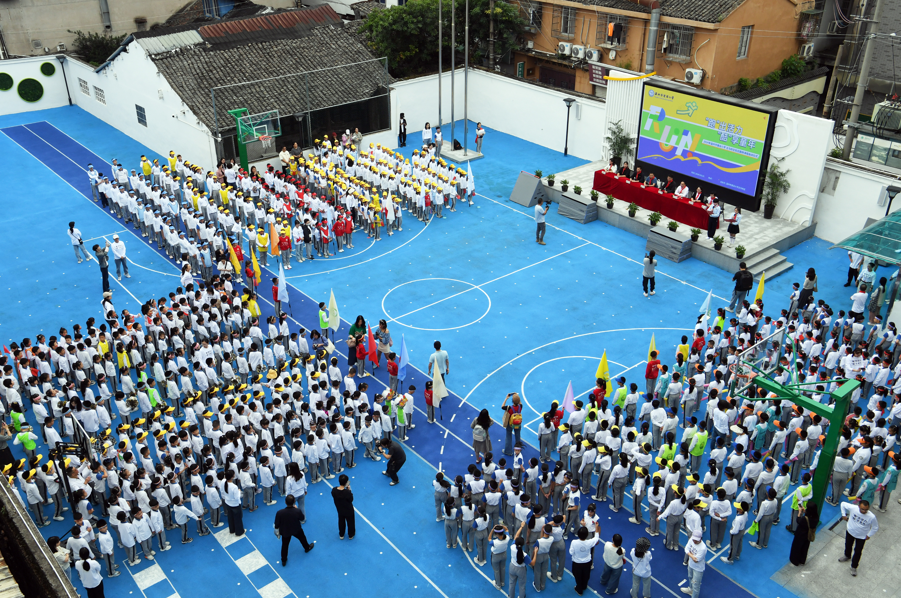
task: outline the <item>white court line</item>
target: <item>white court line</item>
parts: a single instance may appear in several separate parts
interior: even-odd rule
[[[140,264],[135,263],[131,258],[126,255],[126,259],[128,263],[132,265],[161,275],[167,276],[180,277],[175,274],[171,274],[162,272],[148,268]],[[101,237],[97,237],[109,241],[105,236]],[[151,245],[150,249],[153,249]],[[149,246],[149,241],[147,243]]]
[[[562,342],[566,341],[598,334],[617,332],[646,331],[664,330],[669,331],[684,331],[689,329],[670,327],[647,327],[645,328],[634,328],[614,329],[601,331],[597,331],[575,335],[549,342],[522,353],[492,371],[474,386],[461,401],[460,406],[466,403],[468,399],[479,386],[499,371],[508,365],[519,359],[544,348]]]
[[[27,125],[21,125],[23,128],[31,133],[46,144],[51,147],[61,155],[74,164],[83,171],[88,172],[88,169],[76,162],[58,148],[32,130],[28,128],[29,125],[38,124],[40,123],[30,123]]]
[[[400,245],[382,254],[357,263],[330,270],[307,274],[286,277],[286,280],[298,278],[304,278],[326,274],[362,265],[386,256],[402,248],[413,241],[424,232],[429,226],[433,219],[431,218],[422,229],[415,235]],[[319,258],[324,260],[327,258]]]
[[[99,236],[88,239],[83,239],[84,242],[100,239],[106,239],[107,236],[115,235],[119,233],[127,232],[127,230],[122,230],[118,231],[114,231],[114,232]]]
[[[439,300],[413,310],[400,316],[394,317],[388,316],[389,319],[403,325],[399,320],[403,318],[448,300],[469,292],[475,289],[480,289],[487,285],[532,267],[556,258],[583,247],[589,243],[583,243],[583,244],[537,262],[528,265],[501,276],[478,285],[474,285],[467,289]]]
[[[443,598],[449,598],[449,596],[430,578],[403,552],[376,526],[355,506],[354,511],[385,541],[412,567],[434,588],[436,589]],[[331,488],[335,487],[326,480],[322,480]],[[423,458],[417,454],[421,459]]]
[[[523,401],[533,411],[538,414],[542,413],[535,409],[528,401],[525,394],[524,387],[527,380],[534,370],[548,363],[565,359],[600,359],[600,357],[579,355],[569,355],[565,356],[561,356],[546,360],[537,364],[530,369],[522,378],[520,396]],[[624,365],[613,361],[608,362],[623,368]]]
[[[552,224],[547,223],[547,225],[573,237],[627,260],[637,265],[642,265],[642,263],[636,260],[605,247]],[[710,289],[703,289],[676,277],[668,274],[658,269],[656,273],[667,277],[705,293],[708,293]],[[532,216],[496,200],[486,196],[476,193],[480,196],[499,205],[526,217],[532,220]],[[716,295],[712,296],[723,301],[728,301],[730,300]]]
[[[284,580],[268,560],[257,548],[250,538],[246,530],[242,537],[247,539],[255,551],[263,557],[266,563],[277,577],[291,592],[291,594],[297,598],[297,595]],[[227,547],[221,542],[219,538],[213,530],[216,529],[205,525],[208,530],[214,537],[222,548],[222,549],[226,554],[235,564],[238,569],[241,570],[240,566],[238,566],[237,561],[229,552]],[[260,588],[257,587],[250,578],[248,573],[241,571],[251,586],[260,594]]]

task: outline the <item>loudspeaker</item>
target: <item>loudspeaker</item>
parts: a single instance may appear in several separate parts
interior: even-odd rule
[[[530,208],[535,206],[540,199],[547,199],[544,190],[544,186],[539,178],[527,172],[521,172],[519,176],[509,199],[518,204]]]

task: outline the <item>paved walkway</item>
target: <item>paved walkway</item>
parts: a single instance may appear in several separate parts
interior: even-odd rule
[[[838,563],[838,558],[843,555],[846,524],[842,521],[831,533],[828,529],[835,519],[819,527],[816,540],[811,547],[806,565],[799,567],[787,564],[770,579],[801,598],[889,598],[901,596],[901,552],[897,547],[897,531],[901,522],[901,506],[893,497],[886,513],[875,512],[881,529],[875,537],[866,543],[856,578],[850,575],[850,563]],[[787,555],[773,555],[779,558],[787,558]]]

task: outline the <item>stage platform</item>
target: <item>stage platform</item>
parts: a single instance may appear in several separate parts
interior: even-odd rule
[[[736,244],[746,247],[745,261],[756,279],[762,272],[767,271],[767,279],[771,279],[792,268],[792,264],[780,253],[814,236],[816,223],[808,226],[777,218],[765,219],[762,212],[743,211],[740,229]],[[649,210],[639,209],[634,218],[629,216],[626,201],[616,201],[612,210],[607,208],[605,198],[602,194],[598,200],[598,220],[645,238],[650,230]],[[721,223],[719,233],[726,239],[721,251],[716,251],[712,240],[708,239],[704,230],[698,241],[692,244],[692,257],[727,271],[736,271],[741,260],[736,258],[734,248],[729,246],[725,223]],[[551,201],[559,202],[562,192],[560,188],[561,181],[568,180],[570,190],[577,185],[582,187],[584,195],[588,195],[592,188],[595,172],[606,166],[607,160],[590,163],[555,174],[555,186],[548,187],[544,178],[546,195]],[[690,227],[680,223],[679,233],[690,235]],[[670,220],[664,216],[656,226],[666,228]],[[726,205],[723,213],[731,213],[731,207]]]

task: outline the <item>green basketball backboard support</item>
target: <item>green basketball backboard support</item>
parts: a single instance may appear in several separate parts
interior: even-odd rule
[[[786,400],[821,416],[829,422],[829,426],[812,483],[813,487],[812,499],[817,505],[821,513],[828,489],[829,479],[832,472],[843,421],[848,411],[852,394],[861,384],[856,380],[845,380],[839,388],[831,394],[834,404],[830,406],[817,402],[801,393],[807,387],[813,387],[820,382],[783,385],[763,375],[753,377],[751,385],[755,385],[776,396],[779,400]],[[757,402],[773,400],[769,397],[757,398],[737,395],[736,398]]]
[[[242,168],[248,169],[248,160],[246,144],[257,141],[263,136],[276,137],[281,135],[280,119],[278,110],[271,110],[256,114],[250,114],[246,108],[227,111],[235,119],[239,158]]]

